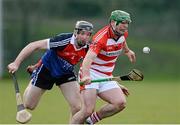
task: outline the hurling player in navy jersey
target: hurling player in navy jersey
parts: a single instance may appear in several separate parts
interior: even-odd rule
[[[30,82],[25,91],[23,96],[24,102],[25,107],[31,110],[35,109],[39,102],[41,97],[46,90],[50,90],[53,86],[55,84],[58,86],[68,103],[70,107],[72,117],[70,120],[70,124],[76,124],[81,123],[73,118],[73,116],[80,111],[81,106],[81,102],[79,90],[79,86],[76,80],[76,77],[74,73],[74,67],[81,59],[85,57],[88,47],[87,43],[88,45],[93,30],[93,26],[90,22],[84,21],[77,21],[75,28],[74,33],[62,33],[54,37],[33,42],[30,43],[24,48],[22,50],[14,61],[8,65],[8,69],[11,74],[17,71],[20,65],[23,61],[26,58],[30,55],[36,50],[47,49],[46,53],[42,57],[38,63],[38,65],[32,73]]]

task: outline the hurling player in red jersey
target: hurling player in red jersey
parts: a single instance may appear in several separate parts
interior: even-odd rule
[[[86,21],[77,21],[75,26],[74,33],[62,33],[54,37],[50,38],[29,43],[26,47],[22,49],[22,50],[14,61],[8,65],[8,69],[11,74],[17,71],[20,65],[23,61],[26,58],[36,50],[47,49],[46,53],[42,57],[36,66],[32,73],[30,82],[25,91],[23,96],[24,102],[25,107],[31,110],[35,109],[39,102],[41,97],[45,92],[46,90],[50,90],[53,86],[55,84],[58,86],[69,105],[72,117],[70,120],[70,124],[76,124],[83,123],[78,120],[73,119],[74,115],[80,111],[81,107],[81,102],[79,90],[79,86],[77,82],[76,77],[74,73],[74,67],[79,61],[85,57],[88,48],[88,44],[93,30],[93,25]]]
[[[84,58],[80,72],[81,81],[85,83],[83,87],[81,87],[81,94],[83,98],[84,102],[84,106],[82,107],[84,111],[86,119],[86,123],[93,124],[105,118],[113,115],[121,111],[125,108],[126,104],[126,100],[125,95],[129,95],[128,89],[121,85],[120,85],[115,81],[110,81],[99,83],[91,83],[91,80],[103,78],[112,77],[112,73],[114,69],[116,60],[117,60],[118,56],[124,54],[128,56],[130,62],[134,63],[136,60],[135,53],[127,47],[126,39],[128,35],[128,27],[131,22],[130,15],[126,11],[116,10],[111,13],[109,25],[106,26],[97,32],[93,37],[92,42],[85,58]],[[97,95],[108,104],[103,106],[96,112],[94,112],[95,108],[96,101]]]

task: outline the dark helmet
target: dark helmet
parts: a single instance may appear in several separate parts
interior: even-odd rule
[[[75,33],[79,33],[77,32],[83,30],[88,31],[92,33],[93,31],[93,26],[90,22],[84,21],[77,21],[75,27]]]

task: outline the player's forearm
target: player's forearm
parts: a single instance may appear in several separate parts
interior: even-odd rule
[[[125,41],[124,48],[124,52],[127,53],[130,51],[130,50],[126,42]]]
[[[24,48],[22,50],[17,57],[14,62],[19,66],[24,59],[25,59],[30,55],[36,50],[40,49],[44,49],[47,48],[47,44],[46,41],[42,41],[44,40],[30,43]]]
[[[89,51],[88,52],[86,56],[83,61],[82,66],[82,74],[83,78],[85,76],[90,76],[90,68],[92,63],[96,56],[97,55],[93,52]]]
[[[85,58],[82,65],[82,75],[83,77],[88,76],[90,76],[90,72],[89,71],[92,63],[92,59]]]
[[[19,66],[23,60],[29,56],[35,49],[35,47],[34,49],[32,43],[28,44],[25,48],[23,48],[17,57],[14,62]]]
[[[88,60],[89,61],[85,61],[82,66],[82,75],[83,77],[88,76],[90,76],[90,72],[89,72],[92,61]]]

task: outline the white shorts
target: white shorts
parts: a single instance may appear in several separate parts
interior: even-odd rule
[[[120,88],[118,84],[118,82],[114,81],[108,81],[104,82],[98,82],[92,83],[88,85],[85,85],[85,89],[96,89],[98,93],[99,93],[115,88]],[[106,78],[112,77],[114,76],[109,76],[98,72],[94,70],[90,69],[90,76],[92,80]]]

